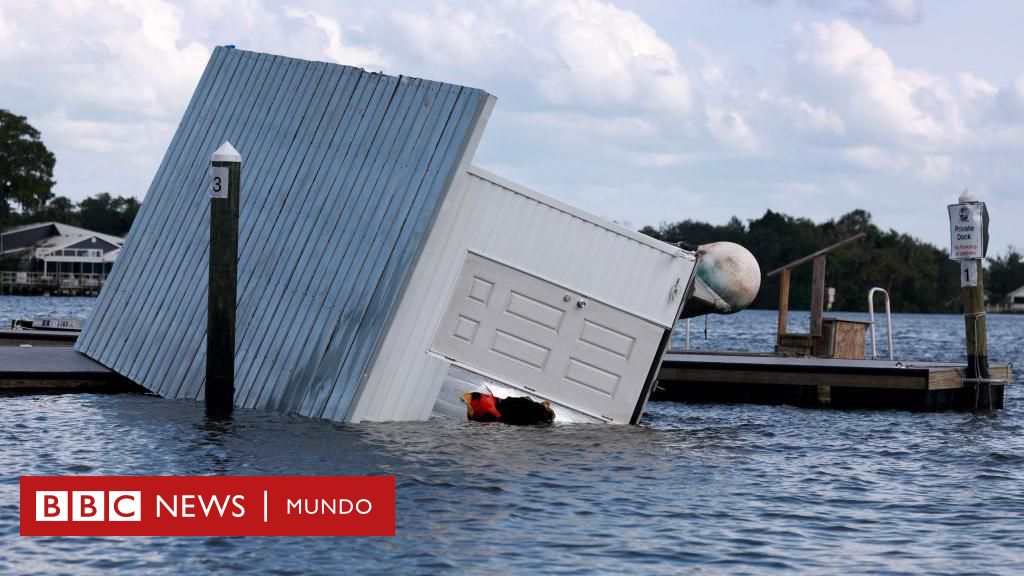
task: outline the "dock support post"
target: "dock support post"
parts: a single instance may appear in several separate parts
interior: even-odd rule
[[[966,377],[973,380],[973,385],[967,389],[974,391],[973,408],[991,406],[990,375],[988,362],[987,339],[987,324],[984,303],[984,284],[982,260],[968,260],[968,266],[976,267],[976,285],[963,287],[965,328],[967,349],[967,364]]]
[[[238,231],[241,156],[229,142],[225,142],[211,157],[210,216],[210,239],[205,400],[208,415],[229,416],[233,408],[234,388],[235,321],[237,294]]]
[[[950,259],[960,261],[967,354],[967,368],[963,380],[965,391],[969,394],[965,399],[968,408],[992,408],[991,381],[988,363],[987,338],[987,327],[984,297],[984,272],[982,261],[986,254],[989,237],[988,228],[988,213],[984,203],[965,189],[958,199],[958,203],[948,206],[950,225]]]
[[[811,304],[810,315],[810,334],[813,338],[822,337],[822,316],[824,304],[825,277],[826,269],[826,255],[819,255],[813,259]]]
[[[783,336],[787,333],[788,311],[790,284],[790,269],[785,269],[781,271],[780,280],[778,318],[777,336]]]

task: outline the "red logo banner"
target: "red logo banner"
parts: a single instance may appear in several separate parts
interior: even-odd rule
[[[392,536],[395,532],[395,478],[388,476],[266,476],[22,476],[20,480],[20,534],[26,536]]]

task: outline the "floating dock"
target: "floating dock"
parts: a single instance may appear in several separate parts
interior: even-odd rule
[[[669,353],[664,356],[653,400],[718,403],[752,403],[844,408],[888,408],[918,410],[972,409],[975,403],[963,383],[965,364],[955,363],[781,357],[770,354],[734,352],[701,352],[697,353]],[[0,394],[88,392],[141,392],[145,390],[68,346],[0,346]],[[993,364],[990,369],[993,378],[1012,382],[1012,364]],[[1003,408],[1004,385],[992,385],[993,410]]]
[[[145,392],[144,389],[75,350],[70,345],[60,346],[0,346],[0,394],[90,392]]]
[[[733,352],[668,353],[663,357],[658,386],[652,399],[673,401],[781,404],[843,408],[889,408],[923,410],[971,409],[975,407],[974,397],[963,382],[966,363],[952,363],[798,357],[784,357],[768,354]],[[1011,382],[1012,364],[991,364],[991,378]],[[992,384],[992,406],[979,407],[997,409],[1003,408],[1004,384]]]

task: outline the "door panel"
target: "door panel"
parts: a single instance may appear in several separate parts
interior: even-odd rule
[[[464,366],[510,385],[591,415],[618,422],[629,422],[660,344],[664,329],[642,318],[582,295],[576,291],[475,253],[468,252],[431,345],[431,351]]]

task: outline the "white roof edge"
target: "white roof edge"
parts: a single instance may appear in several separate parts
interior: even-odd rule
[[[65,236],[73,234],[77,234],[79,237],[78,241],[84,238],[94,236],[113,244],[122,245],[124,241],[124,238],[87,229],[71,225],[58,222],[52,222],[58,229],[61,236]]]
[[[241,154],[237,151],[229,141],[225,141],[212,155],[212,161],[217,162],[236,162],[240,163],[242,160]]]
[[[495,174],[472,163],[467,169],[468,173],[503,187],[524,196],[619,235],[624,236],[652,248],[674,256],[686,256],[690,254],[678,247],[656,239],[548,196]]]
[[[56,243],[45,248],[49,250],[60,250],[68,247],[88,240],[91,238],[97,238],[107,243],[118,247],[119,250],[123,245],[123,240],[119,239],[115,242],[110,240],[110,238],[118,238],[96,233],[87,235],[71,237],[61,243]]]

